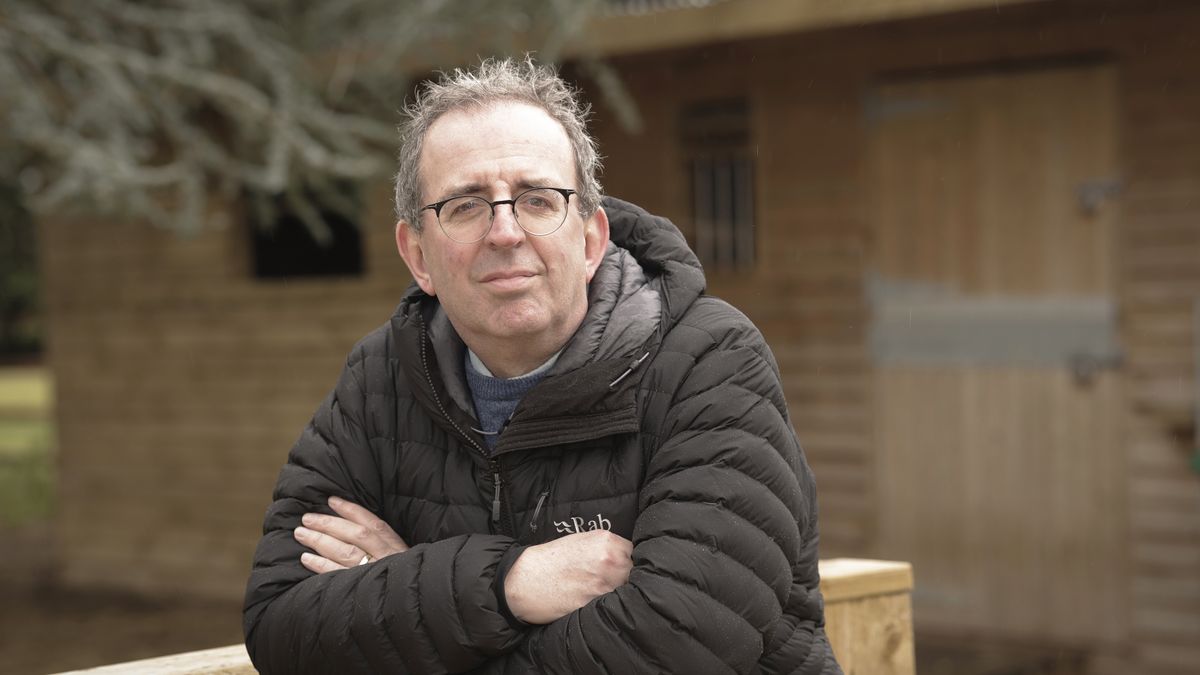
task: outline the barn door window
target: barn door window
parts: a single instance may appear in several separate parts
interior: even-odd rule
[[[358,219],[360,207],[355,190],[347,185],[333,194],[306,189],[296,194],[262,195],[248,195],[252,265],[255,278],[267,280],[306,277],[361,276],[363,272],[363,243]]]
[[[684,109],[681,118],[682,145],[689,175],[693,230],[692,245],[703,265],[717,271],[734,271],[752,267],[755,261],[754,166],[748,105],[744,97],[694,103]]]

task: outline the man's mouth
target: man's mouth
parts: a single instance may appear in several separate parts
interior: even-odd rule
[[[536,276],[535,272],[527,270],[509,270],[490,273],[481,278],[481,282],[495,288],[505,289],[510,288],[518,288],[526,284]]]

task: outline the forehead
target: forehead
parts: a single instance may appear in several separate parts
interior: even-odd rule
[[[553,180],[555,187],[573,187],[574,161],[570,142],[563,127],[541,108],[519,102],[499,102],[484,106],[453,110],[439,117],[428,129],[422,150],[420,165],[422,187],[427,198],[443,198],[445,191],[462,186],[479,186],[481,190],[502,183],[511,187],[530,180],[540,181]]]

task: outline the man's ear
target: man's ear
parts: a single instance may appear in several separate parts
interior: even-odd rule
[[[430,296],[436,296],[436,290],[431,276],[425,262],[423,244],[420,233],[415,231],[409,223],[403,219],[398,221],[395,230],[395,237],[398,250],[414,279],[422,290]]]
[[[602,207],[598,207],[595,213],[585,223],[585,253],[587,276],[587,282],[591,281],[606,252],[609,239],[609,222],[606,213]]]

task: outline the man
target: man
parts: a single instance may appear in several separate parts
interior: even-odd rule
[[[356,346],[337,385],[296,443],[278,480],[247,590],[244,624],[249,654],[262,672],[839,673],[825,637],[817,571],[815,486],[790,425],[774,360],[757,330],[735,309],[704,294],[699,263],[673,225],[628,203],[600,196],[597,154],[585,127],[586,110],[556,74],[527,61],[491,61],[424,87],[404,128],[397,185],[397,245],[415,280],[391,320]]]

